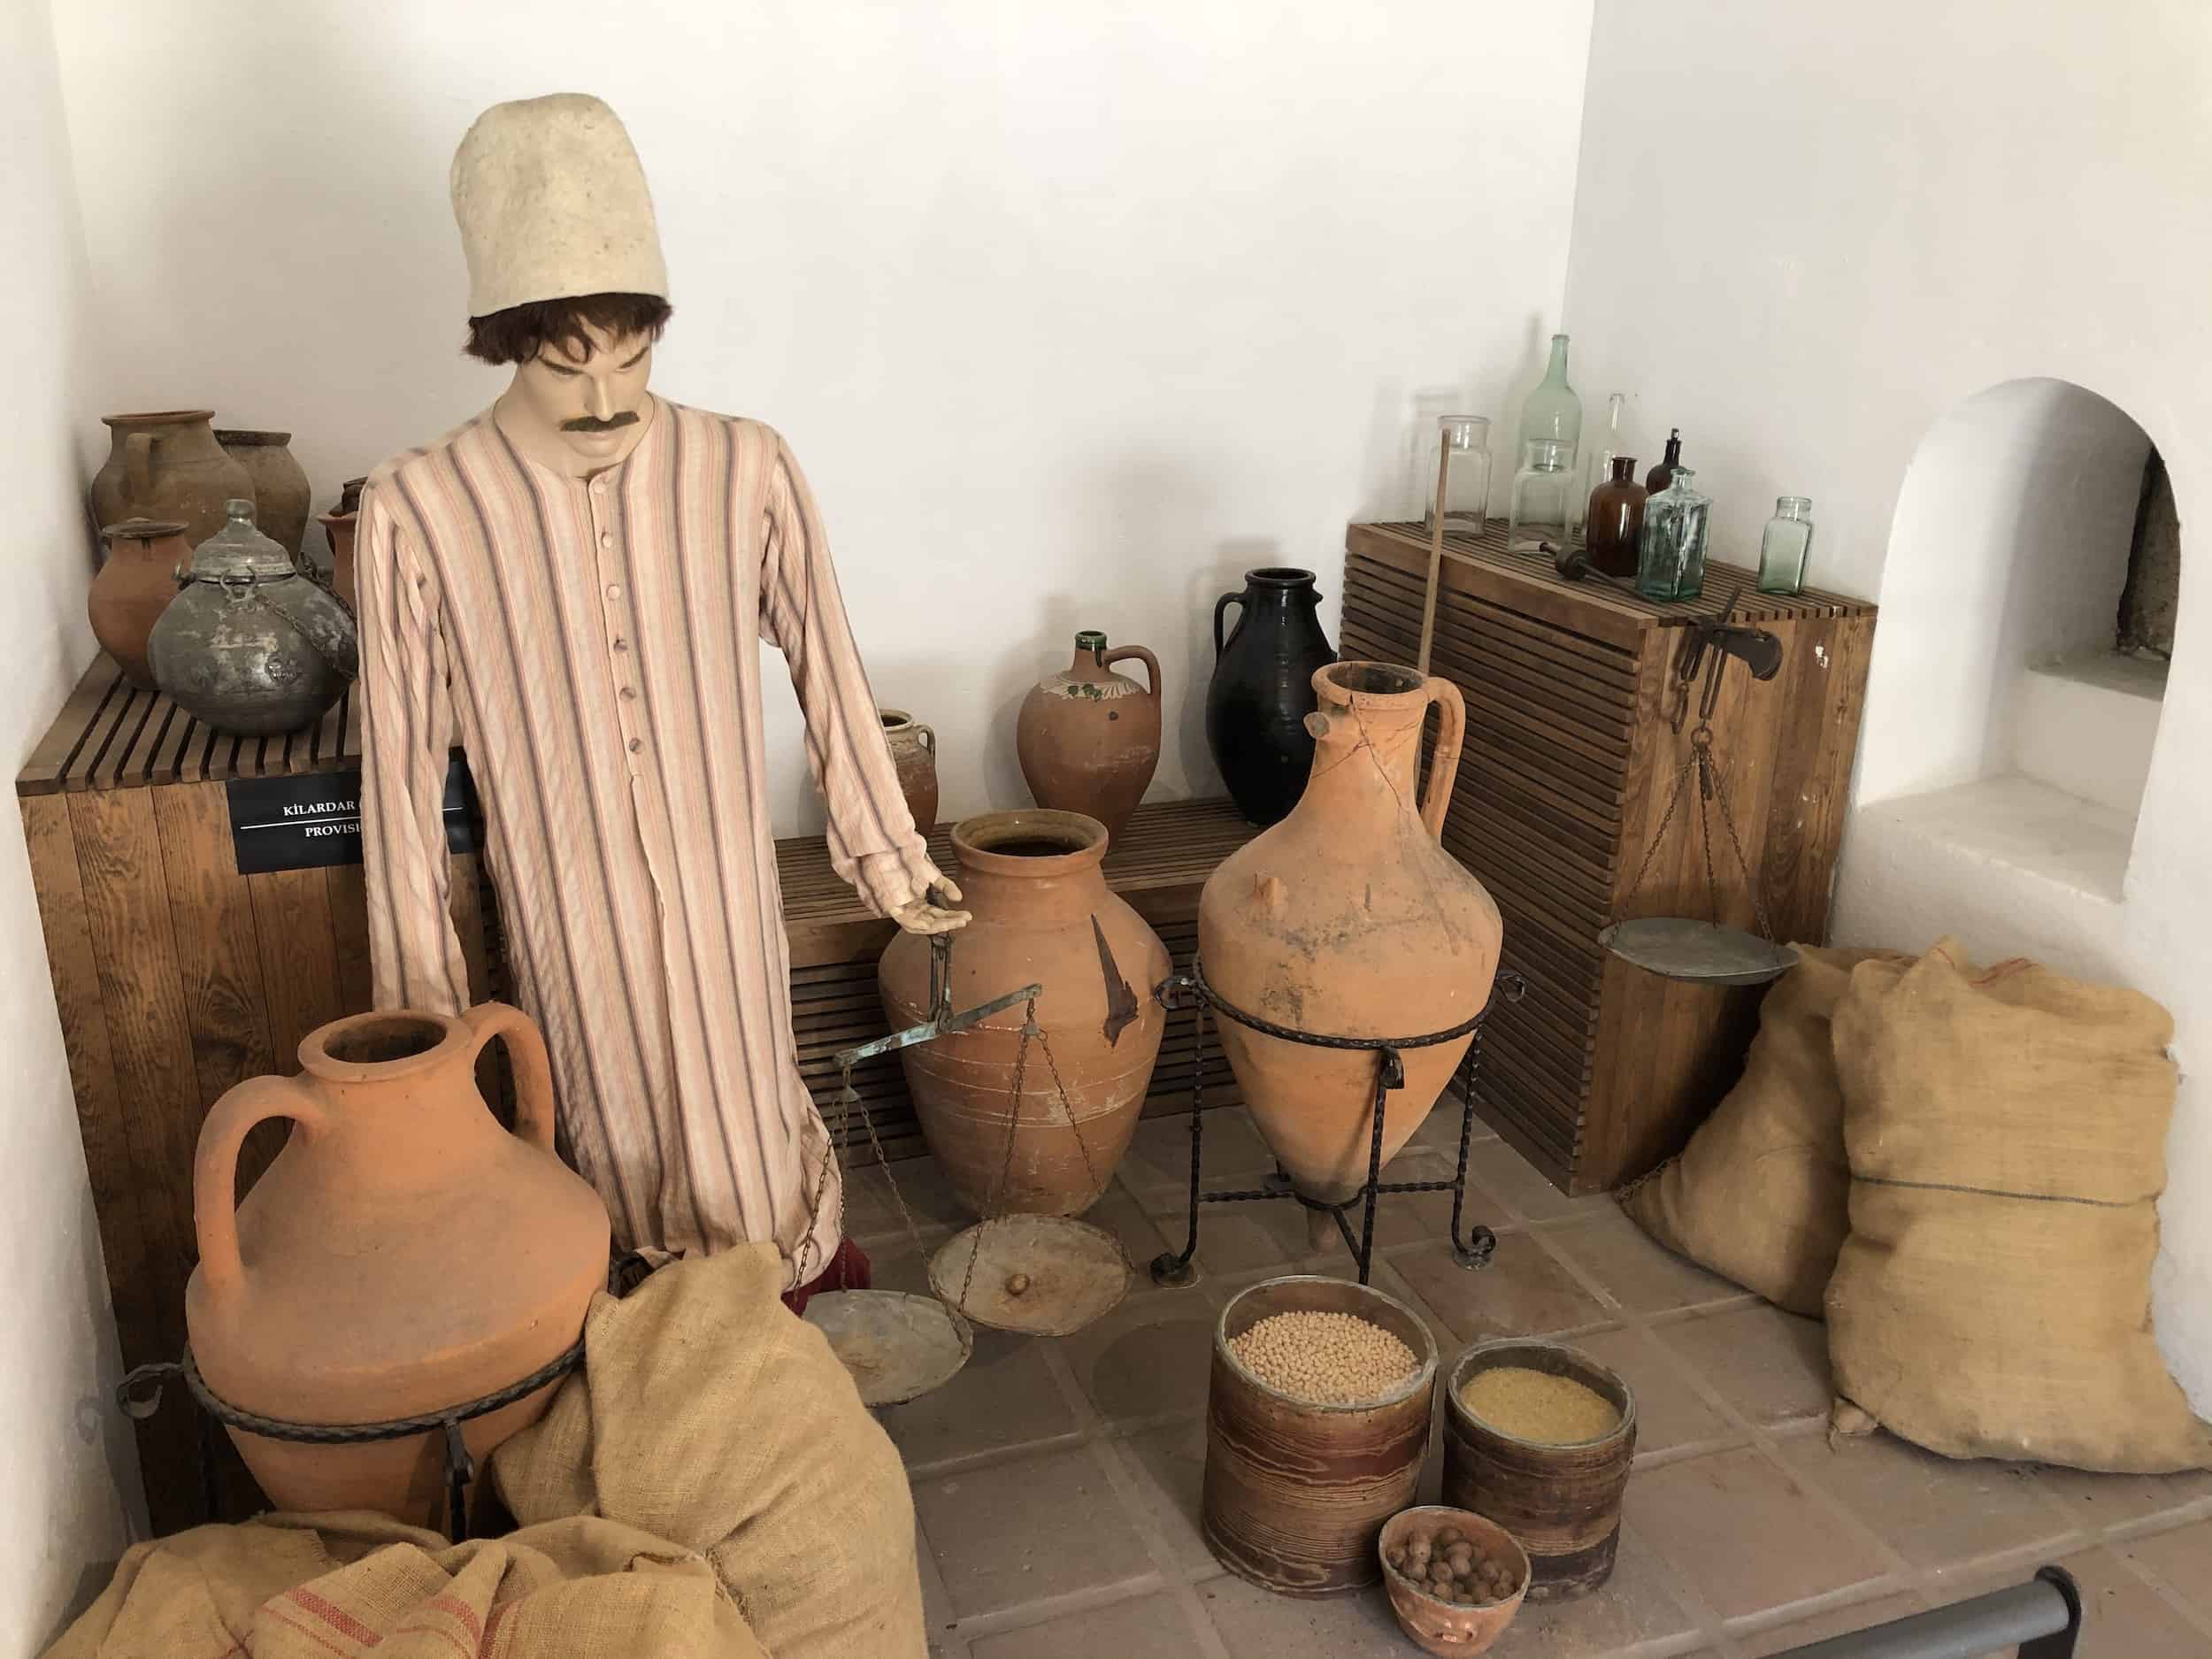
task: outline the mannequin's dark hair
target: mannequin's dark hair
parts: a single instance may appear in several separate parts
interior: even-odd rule
[[[618,339],[641,335],[657,342],[673,311],[669,303],[660,296],[632,293],[604,293],[525,303],[469,319],[469,334],[463,349],[468,355],[493,365],[533,362],[547,346],[557,345],[578,361],[590,356],[592,347],[586,324]]]

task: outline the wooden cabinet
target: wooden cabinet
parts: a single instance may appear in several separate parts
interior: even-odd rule
[[[295,778],[301,803],[328,808],[335,835],[357,790],[358,719],[350,696],[312,729],[288,737],[245,741],[214,735],[165,697],[131,687],[105,657],[96,659],[17,780],[125,1365],[177,1358],[185,1346],[183,1290],[196,1256],[190,1178],[195,1145],[208,1107],[232,1085],[254,1074],[296,1072],[298,1041],[319,1025],[371,1006],[363,870],[357,862],[242,875],[234,831],[233,801]],[[818,838],[779,842],[800,1067],[833,1125],[840,1081],[828,1056],[886,1030],[875,990],[874,961],[891,933],[832,872]],[[1107,863],[1107,874],[1185,961],[1194,943],[1197,892],[1216,862],[1253,833],[1224,803],[1198,802],[1144,808]],[[138,1429],[150,1508],[163,1532],[204,1520],[192,1409],[179,1389]],[[496,903],[477,853],[453,854],[453,906],[477,999],[505,994]],[[895,1056],[860,1068],[854,1080],[895,1157],[922,1149]],[[1188,1019],[1172,1019],[1147,1110],[1186,1110],[1193,1075]],[[237,1519],[259,1506],[250,1478],[220,1433],[215,1435],[223,1517]],[[283,1125],[264,1125],[239,1160],[242,1191],[280,1148]],[[1211,1037],[1202,1057],[1210,1105],[1233,1097],[1225,1062]],[[948,837],[941,828],[932,846],[949,868]]]
[[[1546,558],[1506,554],[1499,521],[1482,538],[1451,536],[1440,580],[1431,669],[1459,685],[1467,703],[1466,748],[1445,829],[1446,844],[1489,887],[1505,920],[1503,962],[1528,978],[1529,996],[1493,1020],[1483,1041],[1482,1112],[1564,1191],[1608,1190],[1674,1152],[1734,1079],[1755,1025],[1759,990],[1712,988],[1657,979],[1611,957],[1596,943],[1599,929],[1619,916],[1708,915],[1708,884],[1694,783],[1655,853],[1641,889],[1630,891],[1687,757],[1696,710],[1676,728],[1678,656],[1694,619],[1722,616],[1773,632],[1785,651],[1777,678],[1755,683],[1741,662],[1729,662],[1712,721],[1716,754],[1726,765],[1724,797],[1778,938],[1824,943],[1876,616],[1871,604],[1814,590],[1786,598],[1756,593],[1749,571],[1712,565],[1699,601],[1660,604],[1596,582],[1563,582]],[[1430,544],[1420,525],[1352,525],[1348,532],[1341,655],[1413,664],[1417,651]],[[1717,803],[1710,818],[1723,921],[1754,926],[1751,891],[1737,870]]]

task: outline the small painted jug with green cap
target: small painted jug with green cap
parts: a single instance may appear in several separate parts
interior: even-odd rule
[[[1017,750],[1025,779],[1039,807],[1085,814],[1104,824],[1111,839],[1120,837],[1154,776],[1159,757],[1162,723],[1160,669],[1153,652],[1139,645],[1110,649],[1104,632],[1087,630],[1077,633],[1071,667],[1041,680],[1025,698],[1017,724]],[[1147,667],[1148,687],[1111,671],[1113,664],[1136,658]]]

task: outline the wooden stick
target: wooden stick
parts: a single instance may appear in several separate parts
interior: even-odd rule
[[[1439,426],[1440,461],[1432,512],[1431,545],[1417,665],[1417,671],[1425,677],[1429,674],[1442,558],[1451,437]]]

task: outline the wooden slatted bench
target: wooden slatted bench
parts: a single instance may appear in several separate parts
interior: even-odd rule
[[[294,1072],[299,1040],[323,1023],[370,1008],[371,980],[362,866],[356,861],[241,874],[231,814],[233,784],[298,779],[303,797],[343,803],[357,796],[360,711],[350,694],[314,726],[287,737],[242,740],[215,734],[165,696],[132,687],[105,657],[96,659],[19,775],[18,789],[125,1364],[173,1359],[184,1348],[183,1290],[196,1256],[190,1172],[200,1124],[219,1094],[250,1075]],[[832,1122],[840,1083],[828,1056],[887,1029],[874,987],[875,960],[892,933],[832,872],[819,837],[778,842],[801,1068]],[[1144,807],[1106,864],[1109,881],[1152,922],[1180,964],[1194,951],[1197,894],[1214,865],[1253,833],[1225,802],[1191,802]],[[139,1427],[142,1466],[156,1527],[165,1531],[202,1519],[191,1412],[176,1402]],[[504,994],[496,901],[478,852],[452,854],[453,908],[477,999]],[[895,1056],[863,1067],[854,1079],[894,1156],[923,1149]],[[1190,1021],[1171,1019],[1147,1110],[1182,1111],[1190,1101]],[[282,1126],[266,1125],[241,1156],[242,1179],[250,1184],[281,1145]],[[1206,1076],[1209,1104],[1233,1098],[1225,1060],[1210,1037]],[[252,1486],[222,1440],[226,1491],[250,1497]],[[950,870],[948,826],[932,838],[933,854]]]

